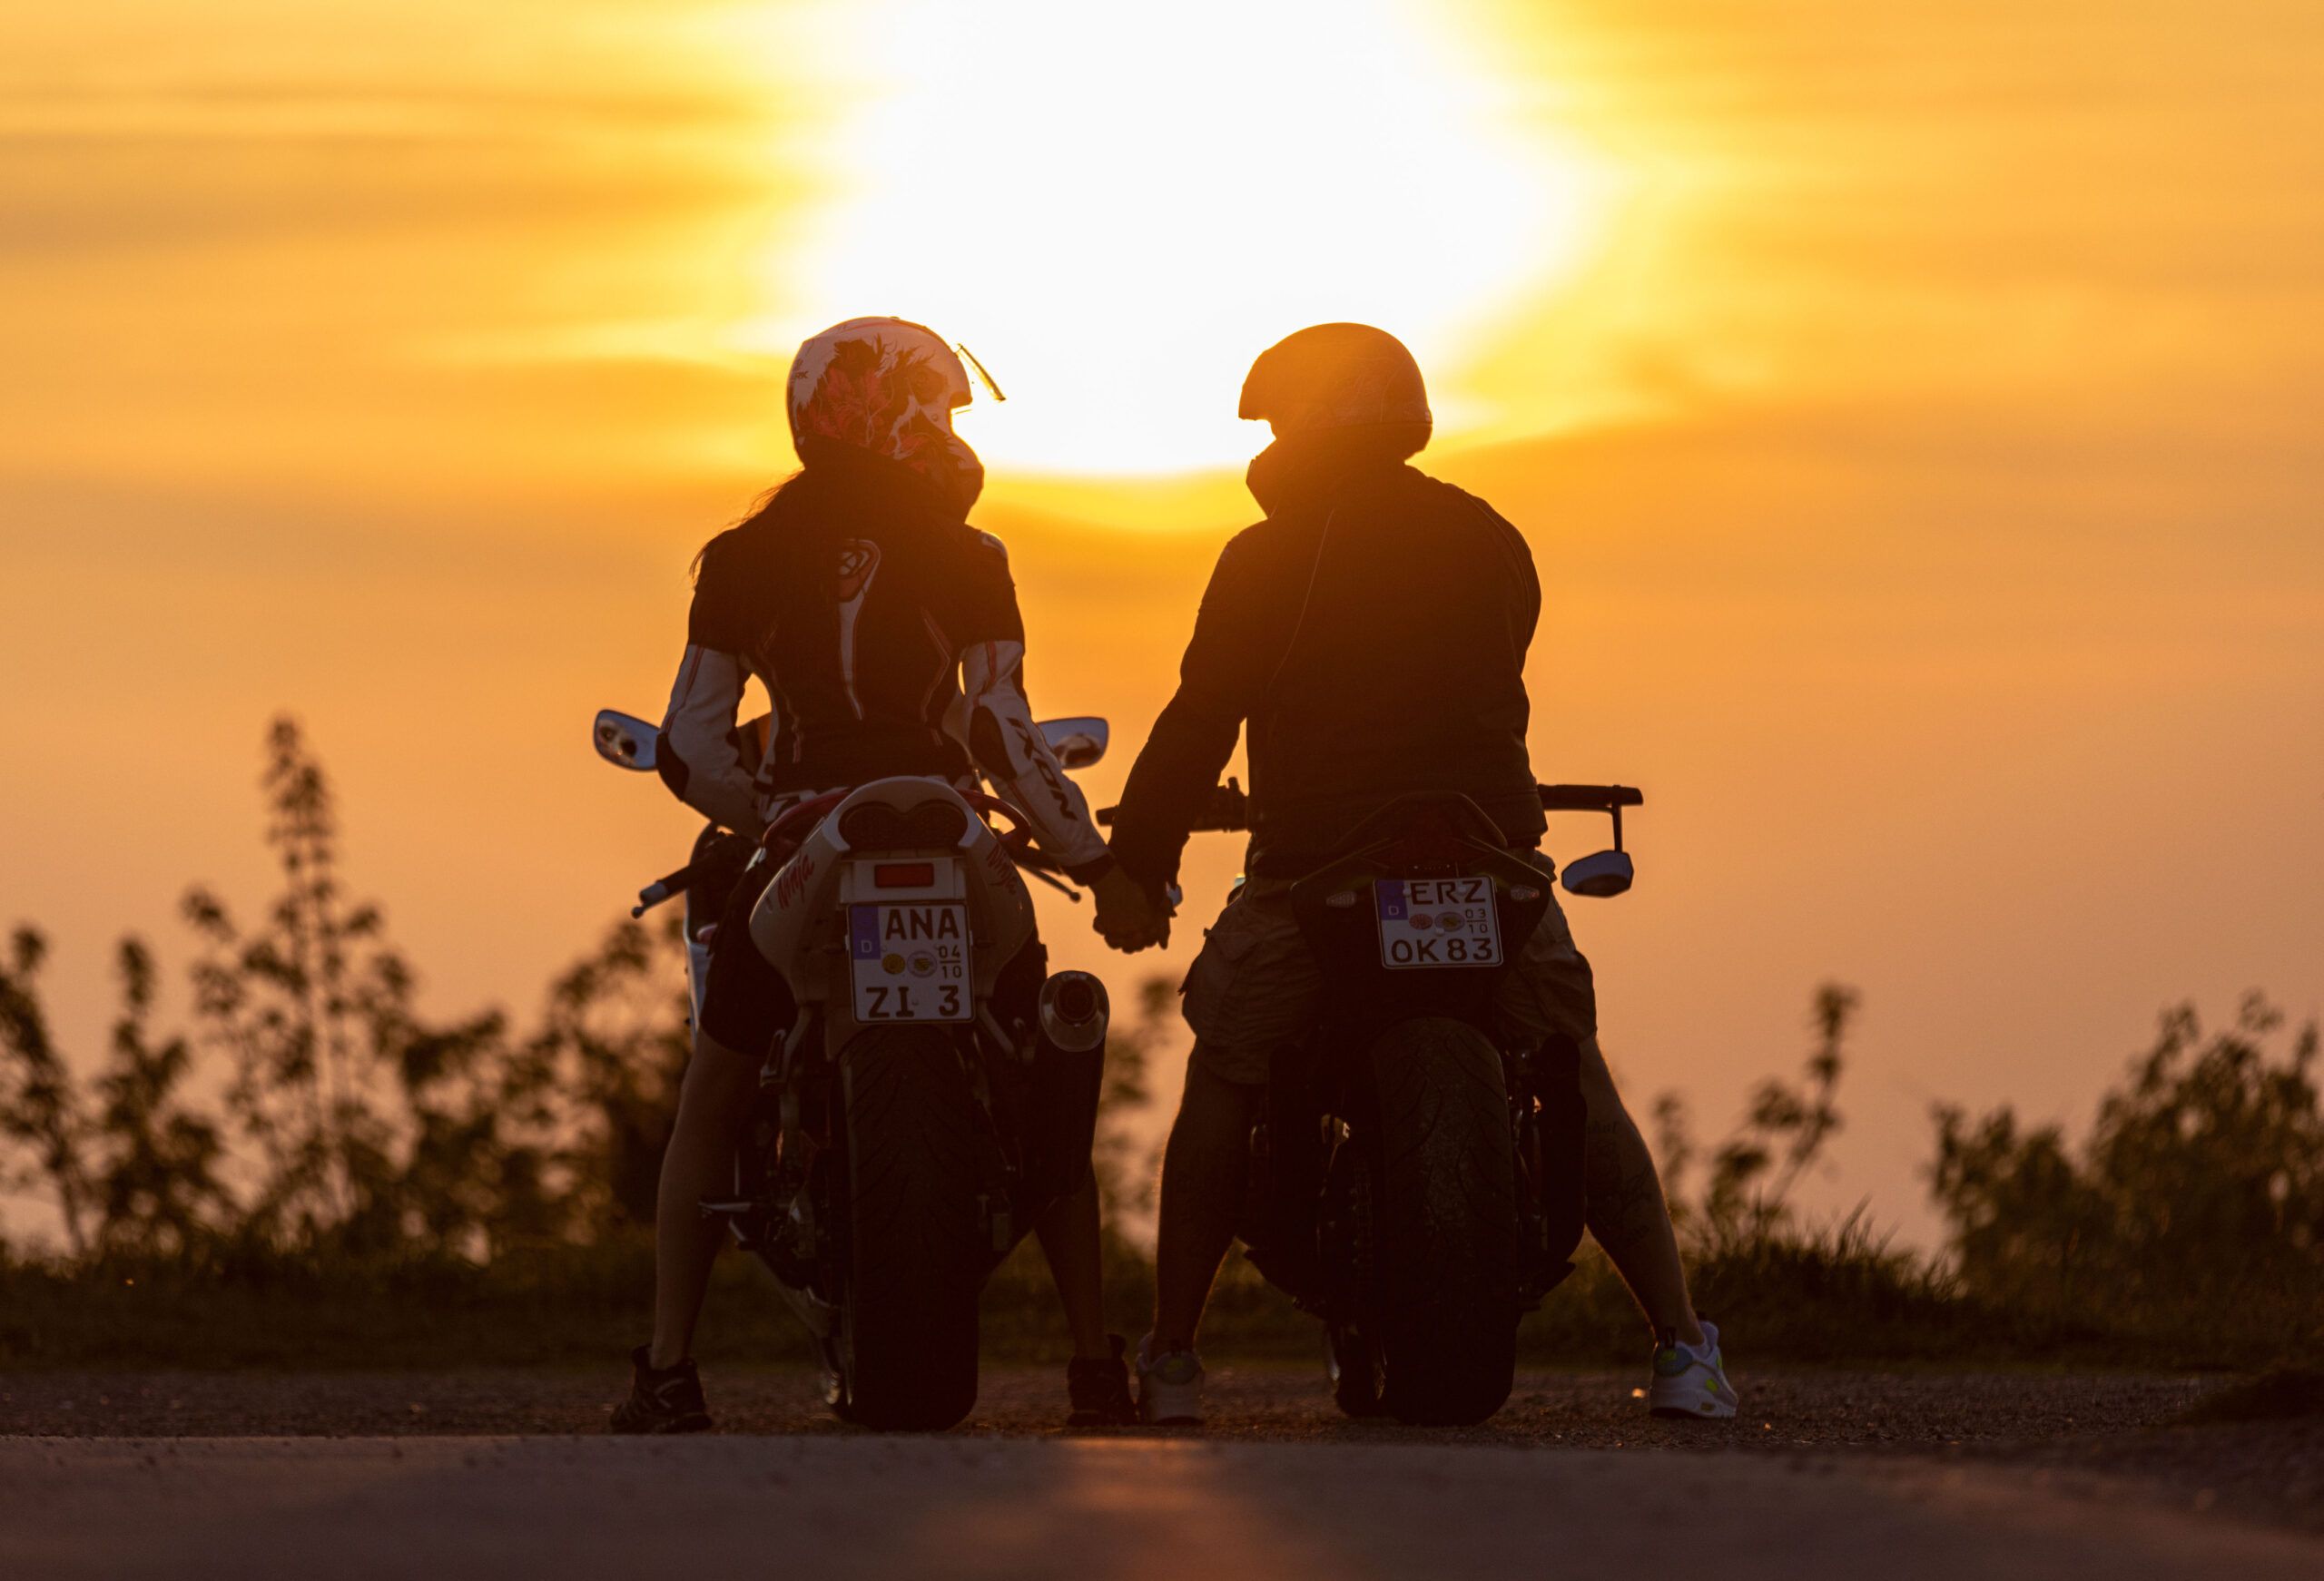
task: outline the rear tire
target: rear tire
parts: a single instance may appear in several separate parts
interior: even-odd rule
[[[1368,1333],[1353,1326],[1330,1324],[1326,1332],[1327,1360],[1334,1386],[1334,1403],[1348,1417],[1361,1420],[1386,1415],[1382,1391],[1383,1377],[1379,1347]]]
[[[858,1035],[842,1056],[849,1164],[850,1284],[842,1305],[842,1416],[868,1427],[895,1430],[942,1430],[964,1419],[975,1403],[978,1387],[978,1295],[982,1275],[974,1099],[949,1033],[934,1027],[880,1027]]]
[[[1381,1036],[1369,1055],[1378,1105],[1372,1164],[1373,1272],[1370,1306],[1383,1364],[1382,1408],[1409,1424],[1465,1425],[1485,1420],[1506,1401],[1513,1384],[1516,1324],[1517,1179],[1500,1054],[1476,1027],[1447,1017],[1404,1022]]]

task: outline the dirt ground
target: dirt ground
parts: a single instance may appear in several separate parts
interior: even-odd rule
[[[2225,1380],[2136,1374],[1768,1371],[1736,1376],[1748,1410],[1731,1422],[1664,1422],[1645,1415],[1639,1373],[1522,1372],[1508,1407],[1482,1428],[1436,1430],[1351,1422],[1336,1413],[1319,1370],[1222,1366],[1210,1380],[1211,1425],[1200,1429],[1129,1429],[1246,1441],[1392,1442],[1776,1455],[1805,1458],[1911,1456],[2017,1465],[2041,1488],[2151,1498],[2156,1504],[2324,1532],[2324,1419],[2176,1427],[2171,1419]],[[562,1435],[601,1433],[624,1377],[515,1370],[374,1374],[21,1373],[0,1375],[0,1434],[79,1437]],[[822,1408],[813,1375],[793,1371],[727,1371],[706,1380],[722,1433],[854,1435]],[[1059,1431],[1064,1405],[1062,1369],[988,1368],[977,1410],[958,1433],[1031,1437]]]

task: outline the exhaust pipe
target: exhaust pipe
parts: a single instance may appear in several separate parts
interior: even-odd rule
[[[1063,971],[1048,977],[1038,996],[1039,1029],[1033,1052],[1025,1144],[1025,1199],[1029,1210],[1019,1222],[1031,1223],[1050,1203],[1088,1183],[1097,1117],[1102,1092],[1109,1006],[1103,982],[1084,971]]]
[[[1038,1004],[1039,1026],[1044,1040],[1054,1048],[1066,1053],[1082,1053],[1103,1048],[1109,1024],[1109,1003],[1103,983],[1094,976],[1081,971],[1064,971],[1049,976],[1040,990]]]

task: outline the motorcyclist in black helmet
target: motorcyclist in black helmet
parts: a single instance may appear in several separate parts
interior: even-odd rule
[[[1374,327],[1340,322],[1301,329],[1258,357],[1243,388],[1239,416],[1269,422],[1275,439],[1250,464],[1246,480],[1267,518],[1230,541],[1219,558],[1183,661],[1181,683],[1133,767],[1114,826],[1111,847],[1128,872],[1155,892],[1175,878],[1185,841],[1246,728],[1251,781],[1247,882],[1220,914],[1184,985],[1185,1014],[1196,1036],[1161,1180],[1157,1324],[1138,1351],[1142,1404],[1149,1421],[1199,1421],[1202,1369],[1194,1349],[1197,1323],[1244,1200],[1248,1138],[1264,1098],[1271,1054],[1314,1024],[1321,978],[1289,906],[1291,882],[1323,865],[1360,821],[1397,795],[1434,790],[1467,794],[1536,865],[1544,822],[1528,753],[1524,659],[1540,614],[1540,588],[1528,545],[1486,502],[1408,466],[1433,427],[1421,371],[1403,344]],[[1657,1333],[1650,1406],[1660,1414],[1709,1418],[1734,1414],[1715,1329],[1694,1313],[1651,1154],[1621,1103],[1599,1046],[1590,971],[1555,902],[1504,983],[1498,1007],[1517,1036],[1560,1034],[1579,1044],[1589,1115],[1585,1158],[1587,1225],[1629,1283]],[[1160,926],[1108,937],[1125,949],[1161,941]]]

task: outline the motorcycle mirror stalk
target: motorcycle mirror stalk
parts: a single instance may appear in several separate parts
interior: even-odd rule
[[[1544,810],[1605,811],[1612,820],[1613,849],[1590,854],[1565,866],[1559,879],[1562,887],[1574,895],[1609,899],[1628,891],[1634,882],[1635,869],[1631,858],[1623,850],[1622,808],[1643,805],[1643,792],[1630,786],[1540,785],[1540,801]]]

